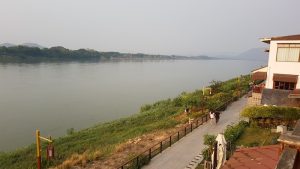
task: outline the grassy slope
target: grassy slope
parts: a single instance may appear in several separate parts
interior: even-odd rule
[[[54,166],[61,163],[72,155],[77,153],[80,154],[85,153],[89,155],[86,159],[91,160],[98,158],[104,158],[112,153],[117,145],[131,138],[133,138],[149,132],[173,127],[182,121],[177,121],[174,117],[184,110],[185,106],[194,107],[198,107],[201,100],[202,90],[196,90],[195,92],[189,93],[183,93],[174,99],[170,99],[157,102],[152,105],[146,105],[141,108],[141,112],[130,117],[102,124],[74,133],[74,134],[56,139],[54,143],[56,154],[56,159],[51,162],[47,162],[45,158],[45,152],[42,153],[43,161],[42,159],[43,166]],[[26,148],[7,153],[0,153],[0,168],[35,168],[36,163],[35,158],[35,145],[33,144]],[[249,80],[249,76],[244,76],[240,82],[235,78],[227,81],[218,86],[218,93],[208,98],[207,102],[211,103],[206,105],[209,107],[216,107],[225,100],[230,97],[236,96],[234,91],[238,83],[241,89],[247,89]],[[42,150],[46,149],[44,144]]]

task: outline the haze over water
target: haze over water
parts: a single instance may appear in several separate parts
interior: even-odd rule
[[[0,64],[0,151],[5,151],[15,149],[33,143],[35,139],[35,129],[40,129],[42,134],[46,136],[50,135],[56,137],[65,135],[67,129],[74,128],[77,130],[89,127],[99,123],[105,122],[125,117],[138,112],[141,105],[150,104],[159,100],[175,97],[184,91],[193,91],[207,85],[213,80],[226,80],[243,74],[247,74],[253,69],[266,64],[265,62],[261,61],[221,60],[167,60],[163,61],[142,61],[87,63],[52,63],[30,64]]]

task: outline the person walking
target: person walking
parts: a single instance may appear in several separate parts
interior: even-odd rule
[[[214,113],[210,111],[209,115],[210,117],[210,124],[213,125],[211,124],[215,123],[215,114]]]
[[[217,124],[220,118],[220,111],[219,113],[218,111],[214,113],[215,115],[216,124]]]

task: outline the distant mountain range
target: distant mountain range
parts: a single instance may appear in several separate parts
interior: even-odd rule
[[[231,58],[233,59],[244,60],[248,60],[263,61],[267,61],[268,59],[268,53],[264,52],[265,49],[263,48],[254,48],[250,49]]]
[[[0,43],[0,47],[4,47],[2,46],[7,47],[21,46],[32,47],[36,47],[42,49],[47,47],[45,47],[35,43],[23,43],[18,45],[9,43],[2,43],[1,45]]]
[[[136,59],[166,59],[189,60],[244,60],[267,61],[269,56],[265,53],[263,48],[256,48],[250,49],[242,53],[235,56],[215,56],[217,57],[203,55],[195,56],[164,55],[152,55],[140,53],[134,54],[129,53],[109,52],[101,52],[89,49],[70,50],[60,46],[56,47],[47,48],[38,44],[34,43],[25,43],[18,45],[13,44],[9,43],[2,43],[0,46],[0,62],[6,61],[10,62],[10,61],[14,62],[15,61],[19,62],[26,61],[30,62],[32,61],[63,60],[71,61],[74,60],[86,61],[113,60]]]

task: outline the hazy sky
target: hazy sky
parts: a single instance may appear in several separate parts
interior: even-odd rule
[[[70,49],[90,48],[102,51],[138,52],[154,54],[168,54],[195,55],[199,54],[238,53],[253,47],[265,47],[263,43],[259,42],[258,38],[271,36],[295,34],[300,34],[300,0],[0,0],[0,43],[8,42],[17,44],[27,42],[37,43],[47,47],[62,45]]]

